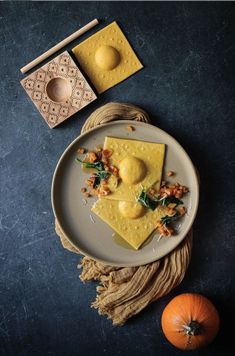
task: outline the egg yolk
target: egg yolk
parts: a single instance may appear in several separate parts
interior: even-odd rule
[[[133,185],[138,183],[143,180],[146,174],[146,167],[143,161],[137,158],[132,156],[128,156],[121,161],[119,167],[119,175],[124,183],[126,184]]]
[[[104,46],[100,46],[96,51],[95,56],[95,61],[96,63],[101,69],[106,70],[111,70],[115,68],[119,64],[120,60],[120,55],[119,53],[114,47],[106,45],[102,45]]]
[[[146,211],[146,209],[140,203],[136,202],[119,201],[118,206],[120,212],[123,217],[131,219],[135,219],[140,217],[144,215]]]

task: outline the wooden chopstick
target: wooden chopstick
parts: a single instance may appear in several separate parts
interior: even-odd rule
[[[25,66],[20,69],[21,73],[25,73],[31,69],[50,56],[55,53],[62,48],[92,28],[99,23],[98,19],[94,19],[94,20],[90,22],[86,25],[63,40],[35,59]]]

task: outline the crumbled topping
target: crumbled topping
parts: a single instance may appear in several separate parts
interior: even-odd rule
[[[133,126],[129,125],[128,124],[127,129],[130,133],[131,132],[135,131],[135,128]]]
[[[86,152],[85,148],[80,147],[79,149],[78,147],[77,153],[80,154],[84,154]]]
[[[170,171],[167,172],[167,176],[170,177],[174,175],[174,172],[170,170]]]

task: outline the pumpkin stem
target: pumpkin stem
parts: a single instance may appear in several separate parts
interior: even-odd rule
[[[201,326],[197,321],[193,320],[191,320],[188,324],[184,326],[185,333],[190,336],[192,336],[199,335],[201,332]]]

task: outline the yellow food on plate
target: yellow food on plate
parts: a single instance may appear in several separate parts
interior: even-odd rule
[[[103,198],[99,198],[93,206],[91,210],[112,228],[126,241],[136,250],[145,242],[150,235],[156,228],[156,222],[166,215],[166,207],[160,206],[154,210],[147,209],[137,202],[131,202],[112,200],[108,200]]]
[[[146,211],[146,209],[144,206],[137,202],[131,202],[123,201],[119,201],[118,206],[119,211],[122,216],[128,219],[136,219],[141,217],[141,216],[145,215]]]
[[[97,152],[89,151],[83,160],[76,158],[76,161],[86,169],[92,168],[94,170],[87,182],[87,187],[91,189],[93,196],[100,197],[92,207],[91,210],[123,238],[129,245],[138,250],[155,229],[160,235],[158,241],[164,236],[169,238],[174,233],[174,229],[171,224],[186,214],[186,209],[183,205],[182,196],[190,190],[178,182],[174,184],[170,184],[161,180],[165,151],[165,144],[148,142],[131,139],[127,139],[105,136],[103,149],[98,147]],[[81,190],[83,194],[90,194],[84,186]],[[79,148],[78,153],[84,153],[84,149]],[[173,175],[174,171],[168,171],[169,176]]]
[[[92,82],[98,93],[101,93],[119,83],[141,69],[143,66],[137,57],[127,39],[116,22],[114,22],[94,34],[78,45],[72,50],[76,58],[84,71]]]
[[[163,144],[153,143],[142,141],[109,137],[105,137],[104,148],[113,152],[109,159],[110,164],[118,168],[119,170],[119,182],[114,184],[110,185],[111,194],[105,196],[105,199],[118,200],[133,202],[135,202],[137,198],[143,189],[146,190],[153,186],[158,191],[160,187],[165,151],[165,145]]]

